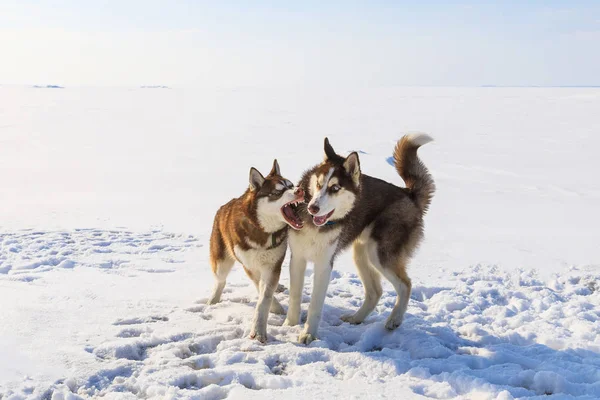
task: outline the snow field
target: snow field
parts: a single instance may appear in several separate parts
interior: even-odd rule
[[[268,330],[270,340],[265,346],[247,338],[256,298],[255,290],[238,266],[219,304],[207,307],[204,297],[151,314],[129,309],[127,315],[96,327],[103,335],[86,337],[78,347],[69,348],[73,368],[60,378],[41,385],[33,377],[5,392],[5,399],[34,398],[86,398],[105,395],[109,398],[187,398],[220,399],[257,390],[263,391],[306,390],[342,382],[370,389],[367,393],[385,393],[387,384],[397,383],[414,394],[434,398],[526,398],[551,394],[590,399],[600,397],[600,273],[575,268],[545,283],[529,270],[510,274],[498,268],[478,266],[452,273],[445,286],[431,286],[417,279],[403,327],[389,333],[383,326],[396,298],[392,288],[388,286],[374,313],[361,325],[342,323],[339,316],[357,308],[364,297],[357,274],[335,271],[329,288],[319,340],[307,347],[294,343],[302,327],[283,327],[283,316],[270,314]],[[125,231],[82,230],[71,232],[24,232],[2,235],[2,263],[4,270],[0,282],[17,282],[21,285],[35,285],[59,269],[71,275],[91,268],[103,274],[144,274],[158,277],[175,274],[178,267],[195,268],[184,255],[193,251],[205,253],[206,244],[193,237],[156,232],[136,233]],[[275,296],[287,307],[287,289]],[[310,292],[310,283],[305,290],[303,309],[305,313]],[[94,317],[79,322],[84,333]],[[146,268],[136,267],[135,259],[145,259]],[[281,283],[287,287],[287,263]],[[89,374],[82,374],[78,364],[85,365]],[[208,269],[204,259],[199,263]]]
[[[531,398],[600,399],[599,281],[600,184],[594,173],[599,169],[600,89],[594,88],[310,88],[298,89],[221,88],[154,90],[135,88],[70,88],[55,90],[0,86],[0,398],[5,399],[151,398],[160,399],[260,399],[268,397],[341,399],[424,398],[492,399]],[[408,268],[414,289],[404,325],[393,333],[382,329],[395,298],[386,280],[384,297],[363,325],[349,326],[338,318],[360,306],[364,294],[348,251],[337,260],[320,331],[321,339],[306,347],[294,343],[301,327],[282,327],[283,316],[271,315],[265,347],[246,338],[257,294],[239,267],[230,275],[222,303],[209,307],[203,304],[213,285],[208,259],[208,240],[215,209],[244,190],[251,165],[266,173],[276,157],[285,176],[294,182],[307,167],[322,160],[323,137],[328,136],[337,152],[359,151],[363,172],[400,185],[401,181],[387,161],[399,136],[410,131],[425,131],[436,140],[418,151],[435,178],[437,190],[426,219],[425,240]],[[281,283],[287,287],[289,270],[285,260]],[[311,291],[309,266],[303,309]],[[275,294],[287,308],[287,291]]]

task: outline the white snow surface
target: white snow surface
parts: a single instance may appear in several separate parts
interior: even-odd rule
[[[600,208],[599,158],[600,88],[366,88],[284,90],[255,88],[146,90],[114,88],[67,88],[56,92],[0,86],[0,399],[257,399],[268,398],[379,399],[418,398],[508,399],[519,398],[600,399]],[[219,206],[244,191],[251,165],[266,173],[276,157],[286,178],[296,182],[303,170],[320,161],[325,135],[339,153],[360,152],[362,172],[402,185],[389,161],[397,138],[419,130],[436,139],[419,150],[438,187],[426,220],[426,239],[408,268],[414,287],[403,326],[390,333],[383,326],[396,298],[387,280],[377,309],[360,326],[340,322],[340,316],[356,309],[365,297],[348,251],[336,261],[320,329],[320,339],[305,347],[294,342],[302,327],[282,327],[284,316],[270,314],[267,345],[247,338],[257,292],[238,265],[230,275],[221,304],[204,305],[214,281],[208,263],[208,243],[213,215]],[[309,265],[302,307],[305,314],[312,284]],[[287,288],[290,276],[286,257],[281,282]],[[288,289],[275,295],[287,308]]]

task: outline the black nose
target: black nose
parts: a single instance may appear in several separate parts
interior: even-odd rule
[[[309,205],[309,210],[312,214],[316,214],[319,213],[320,209],[320,207],[315,205],[311,205],[310,207]]]

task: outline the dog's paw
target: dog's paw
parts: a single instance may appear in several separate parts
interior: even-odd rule
[[[385,328],[388,330],[392,331],[398,328],[402,324],[402,320],[397,321],[397,320],[390,318],[388,318],[387,322],[386,320]]]
[[[220,299],[218,298],[212,297],[208,299],[206,303],[208,305],[214,305],[220,302]]]
[[[339,318],[343,321],[354,325],[362,323],[363,320],[358,318],[356,318],[356,314],[347,314],[342,316]]]
[[[275,291],[278,293],[282,293],[283,292],[287,289],[284,285],[280,284],[279,283]]]
[[[264,344],[267,342],[267,336],[266,332],[258,333],[258,332],[253,330],[250,334],[249,337],[250,339],[254,339]]]
[[[274,314],[283,315],[286,313],[282,305],[275,299],[274,298],[270,307],[270,312]]]
[[[284,321],[283,326],[294,326],[298,325],[298,320],[292,319],[291,320],[288,316]]]
[[[312,334],[305,332],[304,332],[298,336],[298,343],[308,345],[317,339],[315,335],[314,337]]]

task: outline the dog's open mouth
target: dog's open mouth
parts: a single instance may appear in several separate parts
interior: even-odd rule
[[[327,223],[328,219],[331,217],[335,210],[335,209],[333,210],[327,214],[322,216],[313,216],[313,223],[317,226],[321,226]]]
[[[303,228],[303,224],[302,219],[298,216],[297,212],[298,204],[303,201],[303,197],[299,199],[296,199],[290,202],[285,204],[281,209],[282,214],[287,223],[293,228],[298,230]]]

